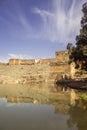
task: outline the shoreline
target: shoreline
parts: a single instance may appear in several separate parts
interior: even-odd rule
[[[56,83],[54,84],[63,86],[68,87],[73,89],[82,90],[86,90],[87,92],[87,78],[84,79],[78,80],[79,81],[75,80],[70,80],[72,79],[68,80],[64,79],[65,80],[60,80],[56,81]]]

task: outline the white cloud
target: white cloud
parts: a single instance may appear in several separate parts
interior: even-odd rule
[[[8,55],[8,59],[14,58],[17,59],[17,58],[20,59],[32,59],[32,57],[28,55],[24,54],[17,54],[9,53]]]
[[[21,39],[23,38],[26,39],[31,39],[29,38],[35,39],[39,39],[43,40],[44,39],[48,40],[52,42],[56,42],[60,43],[67,44],[67,42],[71,42],[75,41],[75,38],[78,33],[79,35],[80,26],[80,22],[82,15],[81,8],[82,10],[82,4],[87,1],[85,0],[51,0],[54,2],[50,3],[52,2],[49,3],[52,4],[53,8],[51,11],[49,10],[42,9],[37,7],[34,7],[32,10],[33,13],[40,16],[42,20],[42,26],[43,27],[39,26],[37,32],[33,26],[30,26],[33,24],[30,24],[30,19],[26,17],[25,12],[23,12],[21,8],[18,7],[19,10],[16,10],[16,15],[14,11],[12,12],[8,8],[8,14],[10,15],[11,19],[11,21],[6,21],[8,23],[10,32],[12,33],[10,34]],[[2,21],[5,21],[5,20],[0,17],[1,22]],[[16,3],[14,8],[16,9]],[[18,22],[19,24],[15,23]]]
[[[54,14],[46,10],[42,10],[36,7],[34,9],[33,7],[33,12],[40,15],[43,19],[44,17],[45,16],[54,16]]]
[[[82,4],[87,0],[80,1],[82,0],[79,0],[79,2],[75,0],[69,1],[71,0],[53,0],[53,6],[54,10],[52,14],[50,11],[44,10],[37,8],[37,7],[33,9],[33,12],[37,14],[41,17],[43,21],[43,25],[41,30],[39,34],[39,38],[46,39],[47,39],[53,42],[58,42],[66,44],[69,42],[71,42],[75,41],[75,38],[78,33],[79,35],[80,26],[80,22],[82,15],[82,10],[81,12],[82,6]],[[70,4],[71,2],[71,6]]]
[[[18,17],[20,23],[23,29],[24,27],[24,30],[29,31],[27,32],[32,31],[32,27],[30,25],[29,21],[26,19],[28,18],[26,18],[22,15],[20,14]]]

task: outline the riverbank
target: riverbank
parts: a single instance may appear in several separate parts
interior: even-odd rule
[[[71,79],[69,80],[70,79],[66,80],[68,79],[60,80],[56,81],[56,85],[59,85],[71,88],[79,90],[87,90],[87,78],[79,80],[74,80]]]

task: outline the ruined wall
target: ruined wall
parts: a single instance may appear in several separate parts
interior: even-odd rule
[[[40,59],[39,62],[41,64],[48,64],[52,62],[55,62],[57,60],[55,58],[51,58],[49,59]]]
[[[37,62],[41,64],[45,64],[54,63],[55,62],[60,64],[61,63],[66,63],[70,60],[69,59],[68,51],[59,51],[55,52],[55,58],[41,59]],[[28,65],[35,64],[35,62],[36,64],[35,59],[9,59],[9,65]]]
[[[33,59],[29,59],[31,60],[21,60],[21,63],[19,64],[24,65],[31,65],[35,64],[35,60]]]
[[[70,65],[68,64],[69,58],[69,56],[68,51],[58,51],[56,52],[55,53],[55,62],[50,64],[50,73],[52,74],[65,75],[63,74],[70,75]]]
[[[55,57],[57,62],[62,63],[60,62],[67,63],[69,60],[69,56],[68,51],[59,51],[55,52]]]
[[[55,58],[41,59],[37,62],[40,64],[46,64],[50,65],[50,73],[53,74],[60,74],[58,75],[62,74],[60,75],[65,74],[67,74],[65,73],[70,74],[70,72],[73,73],[71,70],[73,68],[68,64],[69,58],[69,56],[68,51],[58,51],[56,52],[55,53]],[[30,60],[26,59],[10,59],[9,61],[9,65],[29,65],[36,64],[35,59],[28,59]],[[72,73],[71,76],[72,78]]]
[[[9,65],[30,65],[35,64],[35,60],[33,59],[28,60],[18,59],[9,59]]]
[[[70,65],[66,64],[58,64],[56,65],[50,65],[50,73],[55,73],[62,74],[66,74],[64,73],[69,74],[70,72]]]
[[[75,77],[75,73],[76,71],[75,67],[75,63],[73,61],[70,65],[70,74],[72,79],[76,78]]]
[[[21,61],[20,59],[9,59],[9,65],[19,65]]]

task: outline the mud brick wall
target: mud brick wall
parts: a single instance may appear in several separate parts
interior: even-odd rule
[[[9,59],[9,65],[30,65],[35,64],[35,60],[33,59],[28,60],[18,59]]]
[[[41,64],[48,64],[52,62],[55,62],[56,59],[54,58],[50,59],[52,58],[48,59],[40,59],[39,62]]]
[[[9,59],[9,65],[20,65],[21,61],[20,59]]]
[[[66,62],[65,63],[69,61],[69,56],[68,51],[57,51],[59,52],[55,52],[55,57],[57,62],[64,62],[62,63]]]
[[[50,65],[50,73],[55,73],[62,74],[66,73],[69,74],[70,72],[70,65],[66,64],[60,64],[56,65]]]
[[[35,64],[35,60],[33,59],[29,59],[31,60],[21,60],[21,63],[19,64],[24,65],[31,65]]]

